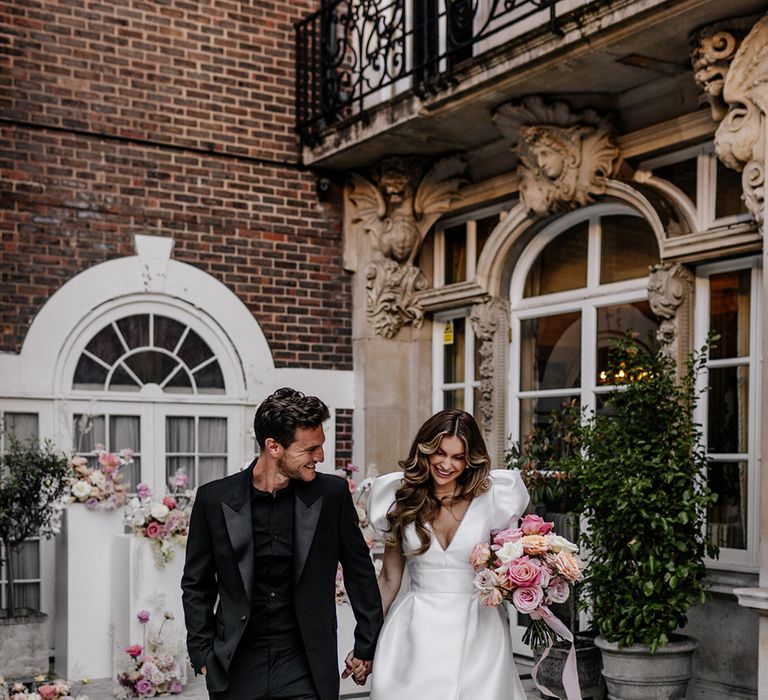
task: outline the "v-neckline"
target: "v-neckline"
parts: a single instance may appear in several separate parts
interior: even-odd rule
[[[464,522],[478,497],[479,496],[475,496],[471,500],[464,514],[459,522],[455,532],[445,548],[444,548],[431,523],[429,525],[434,540],[442,552],[443,553],[447,553],[453,543],[456,539],[461,529]]]

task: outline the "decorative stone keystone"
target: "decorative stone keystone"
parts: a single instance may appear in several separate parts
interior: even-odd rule
[[[689,296],[693,288],[693,274],[682,265],[665,262],[652,266],[648,282],[649,303],[654,314],[662,320],[656,336],[661,343],[663,352],[673,357],[677,357],[678,341],[680,334],[678,311],[682,304]]]
[[[475,302],[471,311],[470,320],[476,339],[479,344],[480,365],[477,369],[480,380],[480,397],[479,404],[476,408],[476,414],[479,414],[479,422],[485,434],[489,435],[492,429],[494,413],[494,372],[495,364],[494,339],[502,317],[506,312],[506,304],[501,300],[496,298],[488,297]]]

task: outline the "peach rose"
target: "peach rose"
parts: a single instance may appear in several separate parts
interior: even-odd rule
[[[476,572],[486,567],[491,553],[489,545],[485,543],[477,543],[473,548],[469,556],[469,563]]]
[[[549,550],[549,538],[546,536],[531,534],[525,536],[520,540],[523,546],[524,552],[529,555],[536,556],[546,554]]]
[[[579,563],[572,553],[562,551],[549,556],[548,560],[559,573],[559,574],[569,581],[574,582],[581,579],[582,575]]]

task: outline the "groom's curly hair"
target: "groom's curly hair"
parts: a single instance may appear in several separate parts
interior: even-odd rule
[[[265,399],[256,410],[254,421],[254,431],[257,442],[262,451],[265,447],[266,438],[272,438],[285,448],[289,447],[295,440],[295,433],[297,428],[314,428],[319,426],[331,416],[325,403],[315,396],[306,396],[302,392],[285,387],[276,391]]]
[[[407,458],[398,462],[403,471],[403,479],[395,497],[395,501],[387,516],[390,526],[388,544],[402,544],[407,524],[414,523],[421,545],[412,555],[421,555],[431,546],[431,535],[426,526],[436,518],[445,500],[449,500],[453,503],[471,499],[489,489],[491,483],[489,477],[491,462],[484,439],[474,417],[465,411],[457,409],[447,409],[434,415],[425,422],[415,436]],[[457,478],[458,491],[451,498],[441,500],[436,496],[429,466],[429,456],[436,452],[442,439],[447,436],[457,436],[464,442],[467,467]]]

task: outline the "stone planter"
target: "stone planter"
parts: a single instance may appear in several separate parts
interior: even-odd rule
[[[14,618],[0,617],[0,674],[8,679],[19,680],[30,679],[39,674],[47,674],[49,670],[49,647],[48,615],[35,611],[26,609],[17,609],[17,614]]]
[[[596,647],[592,639],[582,638],[577,635],[576,644],[577,669],[579,678],[579,684],[583,700],[601,700],[604,695],[601,671],[602,663],[600,650]],[[570,649],[570,644],[559,644],[552,647],[549,653],[539,667],[537,677],[539,684],[551,691],[559,698],[566,698],[562,682],[563,668]],[[543,649],[535,649],[534,659],[538,662],[542,655]],[[549,697],[540,692],[542,698]]]
[[[675,700],[685,698],[687,685],[691,677],[692,657],[699,644],[697,640],[680,635],[673,635],[668,645],[651,654],[647,646],[640,644],[619,648],[617,643],[608,642],[604,637],[598,636],[595,641],[596,646],[602,651],[603,673],[608,689],[608,700]]]

